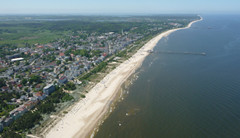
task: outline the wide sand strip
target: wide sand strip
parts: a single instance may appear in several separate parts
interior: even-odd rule
[[[59,121],[55,125],[51,127],[50,131],[44,137],[51,138],[69,138],[73,137],[82,138],[89,136],[97,125],[102,120],[104,116],[109,110],[109,108],[117,93],[124,81],[136,71],[136,69],[140,67],[145,57],[149,54],[148,50],[152,50],[156,45],[161,38],[165,37],[171,33],[178,30],[189,28],[191,27],[191,25],[199,20],[190,23],[187,27],[183,28],[173,29],[162,33],[152,39],[147,43],[140,49],[132,57],[121,64],[115,69],[111,72],[100,82],[86,94],[86,98],[82,100],[75,104],[71,110]]]

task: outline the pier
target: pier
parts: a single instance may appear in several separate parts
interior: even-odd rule
[[[167,54],[176,54],[191,55],[197,55],[206,56],[206,53],[204,52],[199,53],[201,52],[186,52],[172,51],[157,51],[149,50],[146,52],[152,53]]]

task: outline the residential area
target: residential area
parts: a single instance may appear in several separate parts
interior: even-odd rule
[[[14,49],[15,54],[11,55],[7,55],[4,59],[0,58],[0,68],[7,68],[7,70],[1,72],[1,93],[15,93],[5,101],[0,101],[6,104],[6,108],[2,108],[1,113],[0,126],[0,130],[3,130],[3,127],[8,126],[15,120],[34,107],[40,101],[44,99],[55,90],[55,86],[61,86],[67,83],[72,83],[79,86],[82,82],[78,79],[80,75],[102,62],[107,57],[123,49],[127,46],[142,38],[144,35],[136,34],[129,34],[123,30],[121,34],[112,32],[106,33],[100,35],[92,34],[84,38],[80,38],[79,35],[86,35],[86,32],[78,32],[79,36],[68,36],[68,40],[63,39],[56,42],[42,45],[36,44],[30,48],[27,47]]]

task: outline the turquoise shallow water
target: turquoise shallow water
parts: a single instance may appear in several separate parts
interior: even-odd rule
[[[195,55],[173,54],[164,54],[154,53],[148,56],[139,70],[138,78],[129,88],[129,94],[127,94],[125,99],[117,104],[116,108],[105,121],[101,127],[95,137],[98,138],[150,138],[161,137],[165,138],[174,137],[178,138],[181,137],[217,137],[240,137],[240,16],[232,15],[205,15],[203,21],[194,24],[190,29],[182,30],[173,33],[166,38],[160,40],[154,50],[155,52],[164,51],[193,52],[205,52],[207,56]]]

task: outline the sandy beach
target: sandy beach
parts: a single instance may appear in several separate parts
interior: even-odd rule
[[[152,50],[157,44],[160,39],[169,35],[169,34],[178,30],[190,28],[192,24],[201,20],[197,20],[190,23],[187,27],[183,28],[173,29],[162,33],[153,38],[134,54],[130,59],[125,61],[121,64],[115,69],[111,72],[100,82],[94,87],[86,94],[86,98],[80,101],[74,105],[70,111],[47,132],[44,137],[51,138],[72,138],[70,137],[79,138],[90,137],[95,127],[97,127],[99,123],[103,119],[104,115],[108,112],[112,102],[116,96],[119,89],[123,83],[125,81],[135,72],[137,68],[139,68],[146,57],[149,53],[148,50]]]

